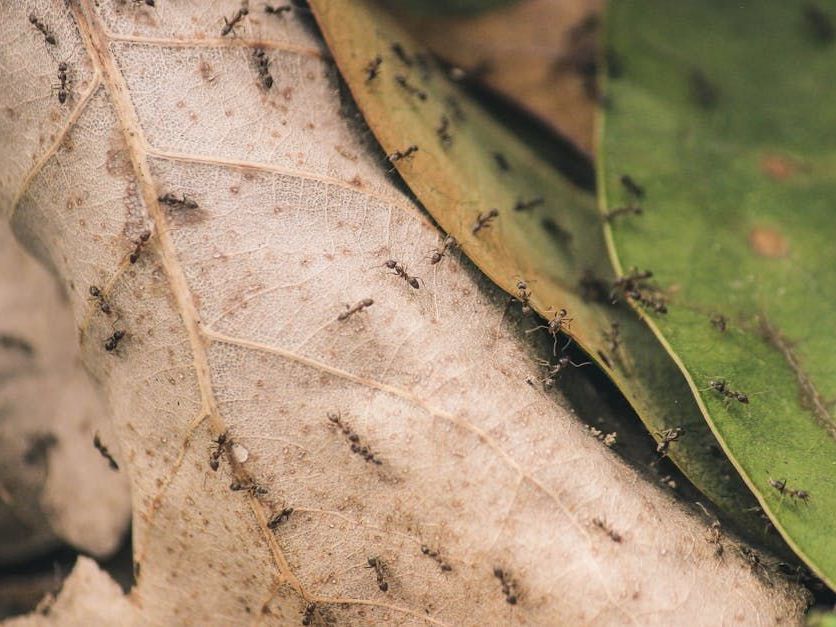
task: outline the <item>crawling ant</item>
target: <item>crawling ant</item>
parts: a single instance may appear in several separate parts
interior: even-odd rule
[[[106,351],[111,352],[115,351],[118,346],[120,342],[125,336],[125,330],[115,330],[111,336],[106,339],[104,343],[104,347]]]
[[[221,31],[221,37],[225,36],[232,32],[241,20],[248,14],[249,10],[247,6],[242,6],[233,16],[230,21],[224,16],[224,25]]]
[[[721,525],[719,521],[715,520],[710,526],[709,534],[707,538],[708,542],[715,545],[715,549],[714,554],[716,558],[721,559],[724,553],[724,547],[721,541],[722,538]]]
[[[473,235],[478,234],[482,229],[490,227],[492,221],[497,218],[499,214],[499,209],[493,208],[485,213],[480,212],[471,230]]]
[[[246,481],[248,482],[235,481],[230,484],[229,488],[233,491],[247,491],[254,497],[267,494],[268,492],[267,488],[259,485],[252,480]]]
[[[782,496],[786,494],[791,498],[800,500],[806,504],[810,497],[810,493],[805,490],[794,489],[786,488],[787,480],[776,480],[769,478],[769,484],[779,492]]]
[[[94,433],[93,444],[96,449],[108,462],[110,468],[115,471],[119,470],[118,464],[106,446],[102,443],[98,433]]]
[[[553,388],[556,378],[562,370],[570,365],[576,367],[580,367],[590,365],[591,362],[586,362],[579,364],[575,364],[569,357],[564,355],[554,364],[547,360],[539,360],[540,365],[547,369],[547,376],[542,380],[543,388],[547,391]]]
[[[428,97],[427,93],[411,84],[404,75],[396,75],[395,80],[401,88],[405,90],[407,93],[416,97],[422,101],[426,101]]]
[[[405,267],[394,260],[389,259],[382,265],[394,271],[395,274],[403,278],[409,285],[415,289],[419,289],[419,278],[408,274]]]
[[[380,55],[376,55],[365,67],[366,78],[365,82],[368,83],[375,79],[379,74],[379,70],[382,63],[383,59]]]
[[[450,121],[446,115],[442,115],[440,119],[440,123],[436,130],[436,134],[443,147],[448,148],[452,143],[452,136],[449,131]]]
[[[216,444],[215,450],[210,455],[210,459],[209,463],[210,467],[213,471],[217,471],[220,463],[220,459],[226,448],[225,446],[228,439],[228,432],[225,431],[212,441]]]
[[[372,306],[374,303],[373,299],[367,298],[360,301],[352,307],[346,305],[346,311],[340,313],[338,317],[338,321],[343,321],[347,319],[354,314],[359,312],[368,307]]]
[[[311,625],[316,607],[317,607],[315,603],[312,602],[307,604],[304,613],[302,620],[302,625],[306,626]]]
[[[511,169],[510,165],[504,155],[500,152],[493,152],[492,155],[499,169],[504,172],[510,171]]]
[[[633,178],[625,174],[620,177],[620,182],[629,195],[637,199],[643,198],[645,194],[644,188],[635,182]]]
[[[456,240],[452,235],[447,235],[442,242],[441,247],[433,250],[430,259],[430,264],[435,265],[441,261],[449,249],[458,245]]]
[[[709,380],[709,387],[727,398],[732,398],[744,404],[749,404],[749,399],[747,395],[741,392],[732,390],[728,388],[725,379]]]
[[[64,104],[68,98],[69,92],[68,86],[69,82],[68,75],[68,64],[65,62],[60,62],[58,66],[58,71],[57,76],[60,83],[57,96],[60,104]]]
[[[392,51],[404,65],[408,66],[412,66],[413,62],[400,43],[394,42],[391,46]]]
[[[149,239],[151,235],[150,230],[145,229],[140,235],[138,240],[135,244],[135,250],[130,254],[129,260],[131,264],[135,264],[139,258],[141,251],[143,247]]]
[[[285,507],[280,512],[275,515],[269,520],[267,524],[268,528],[274,530],[282,523],[288,520],[291,515],[294,511],[294,509],[290,507]]]
[[[643,215],[643,207],[630,205],[622,207],[615,208],[603,214],[604,221],[609,222],[618,216],[631,214],[636,215]]]
[[[285,13],[289,13],[292,9],[292,5],[282,5],[274,7],[274,6],[267,4],[264,7],[264,12],[267,14],[280,16]]]
[[[388,155],[387,158],[391,163],[408,158],[409,157],[419,150],[418,145],[411,145],[403,151],[398,150]]]
[[[806,27],[811,37],[818,42],[824,44],[831,43],[836,37],[836,28],[830,15],[814,3],[808,3],[804,8],[803,14]]]
[[[622,543],[623,537],[617,532],[603,519],[595,516],[592,520],[593,525],[597,527],[606,533],[610,538],[612,540],[617,543]]]
[[[375,572],[379,589],[383,592],[388,592],[388,584],[385,580],[385,565],[379,557],[371,557],[367,559],[367,568],[373,568]]]
[[[515,605],[517,603],[518,599],[515,588],[515,583],[511,576],[501,568],[495,567],[493,572],[495,577],[500,580],[502,592],[506,598],[506,602],[511,605]]]
[[[174,193],[167,193],[158,197],[158,201],[171,207],[190,209],[197,209],[199,204],[184,194],[180,199]]]
[[[51,45],[57,45],[57,41],[54,35],[42,21],[33,13],[31,13],[28,18],[30,23],[43,35],[46,42]]]
[[[514,211],[526,211],[543,204],[545,201],[543,197],[536,197],[528,201],[524,201],[519,198],[513,208]]]
[[[656,452],[662,457],[666,457],[671,443],[679,440],[680,436],[685,432],[683,427],[676,427],[663,430],[662,432],[654,432],[656,436],[662,440],[657,445]]]
[[[532,314],[533,310],[530,305],[531,292],[528,288],[527,283],[523,280],[519,280],[516,285],[517,291],[517,296],[511,299],[511,303],[516,300],[521,303],[521,312],[524,316],[528,316]]]
[[[438,551],[432,551],[428,545],[422,544],[421,549],[422,554],[426,555],[430,557],[436,561],[439,565],[441,570],[445,572],[452,571],[452,567],[442,559],[439,555]]]
[[[727,319],[722,315],[718,314],[713,316],[710,320],[711,323],[714,328],[721,332],[725,332],[727,328]]]
[[[625,296],[654,311],[654,312],[663,314],[668,312],[666,303],[663,297],[656,293],[656,288],[643,283],[654,275],[649,270],[641,271],[633,268],[629,274],[619,277],[613,282],[613,286],[610,294],[610,298],[613,303],[617,302],[616,297],[620,290]]]
[[[253,52],[253,57],[256,63],[258,74],[264,88],[268,90],[273,86],[274,81],[269,71],[269,65],[270,61],[263,48],[256,48]]]
[[[554,345],[553,354],[556,355],[558,334],[565,328],[569,327],[574,318],[568,318],[568,310],[561,308],[557,312],[552,319],[548,321],[547,325],[539,325],[526,331],[526,333],[534,332],[540,329],[546,329],[549,334],[553,336],[554,340]]]
[[[101,311],[107,315],[109,315],[112,313],[112,309],[110,305],[104,296],[101,290],[96,286],[89,286],[89,293],[92,298],[96,300],[98,304]]]

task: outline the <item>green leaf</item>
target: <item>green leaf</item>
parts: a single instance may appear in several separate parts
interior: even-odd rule
[[[699,488],[754,535],[763,535],[763,522],[750,510],[756,502],[720,452],[682,376],[653,335],[627,306],[612,307],[609,296],[612,273],[594,198],[571,185],[512,134],[468,100],[428,60],[428,56],[389,17],[371,4],[341,0],[313,0],[311,4],[332,53],[371,129],[388,154],[407,153],[411,145],[418,149],[392,162],[408,185],[445,231],[454,235],[469,258],[500,287],[519,298],[517,282],[524,278],[531,291],[530,304],[548,319],[561,307],[574,319],[568,332],[609,374],[653,433],[682,426],[687,434],[670,445],[670,456]],[[473,234],[474,222],[494,207],[500,212],[490,225]],[[603,335],[616,322],[620,327],[621,343],[614,352]],[[516,204],[542,197],[543,201],[530,209],[514,210]],[[432,282],[430,265],[420,271],[425,281]],[[514,316],[520,315],[518,302],[511,308]]]
[[[833,79],[835,45],[807,4],[796,2],[756,3],[743,9],[736,3],[684,0],[677,2],[619,0],[609,5],[608,43],[623,62],[623,77],[609,81],[599,171],[602,211],[631,202],[619,178],[626,173],[645,189],[644,214],[613,222],[610,234],[615,267],[650,269],[670,302],[668,315],[647,314],[650,324],[682,369],[713,431],[784,537],[813,570],[833,587],[836,577],[836,427],[831,405],[836,396],[836,210],[836,154],[831,137],[836,124],[836,83]],[[711,380],[725,379],[728,389],[748,394],[748,405],[726,397],[711,387]],[[728,320],[725,333],[709,322],[717,314]],[[809,493],[808,501],[792,497],[791,489]]]

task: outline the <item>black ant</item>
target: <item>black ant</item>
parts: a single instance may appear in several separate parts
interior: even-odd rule
[[[749,404],[749,399],[747,395],[741,392],[732,390],[728,388],[725,379],[709,380],[709,387],[728,398],[732,398],[744,404]]]
[[[649,270],[639,271],[635,268],[628,274],[620,277],[615,280],[610,294],[610,298],[613,303],[617,302],[616,297],[620,290],[625,296],[658,313],[667,313],[667,306],[663,297],[656,293],[656,288],[647,285],[643,283],[654,275]]]
[[[412,67],[410,66],[414,65],[412,60],[406,52],[401,44],[396,42],[391,45],[392,51],[404,65]]]
[[[604,221],[609,222],[618,216],[631,214],[636,215],[643,215],[643,207],[631,205],[622,207],[615,208],[603,214]]]
[[[543,197],[536,197],[526,202],[519,198],[513,208],[514,211],[524,211],[529,210],[537,206],[542,205],[545,201]]]
[[[422,101],[426,101],[428,97],[427,93],[416,87],[410,83],[404,75],[396,75],[395,80],[401,88],[405,90],[407,93],[416,97]]]
[[[90,286],[89,291],[90,296],[97,301],[98,304],[101,311],[107,315],[109,315],[112,313],[112,309],[110,305],[104,296],[101,290],[96,286]]]
[[[645,192],[644,188],[635,182],[633,178],[625,174],[620,177],[620,182],[629,195],[636,199],[644,198]]]
[[[681,427],[675,427],[673,428],[666,429],[661,432],[654,432],[656,436],[662,440],[657,445],[656,452],[662,457],[666,457],[671,443],[679,440],[680,436],[686,431]]]
[[[291,515],[294,511],[294,509],[289,507],[285,507],[280,512],[275,515],[269,520],[267,524],[268,528],[275,530],[280,524],[288,520]]]
[[[107,460],[110,468],[115,471],[119,470],[118,464],[106,446],[102,443],[98,433],[95,432],[93,442],[94,446],[99,453]]]
[[[517,594],[515,588],[515,583],[509,574],[505,572],[502,568],[496,567],[493,572],[495,577],[500,580],[502,592],[505,596],[507,604],[514,605],[518,602]]]
[[[365,82],[368,83],[375,79],[379,74],[379,70],[382,63],[383,59],[379,54],[367,64],[365,68],[366,78]]]
[[[388,155],[387,158],[391,163],[408,158],[409,157],[419,150],[418,145],[411,145],[403,151],[398,150]]]
[[[592,362],[586,362],[579,364],[575,364],[569,357],[564,355],[557,360],[557,363],[553,364],[547,360],[539,360],[540,365],[547,369],[547,376],[542,380],[543,388],[547,391],[552,389],[557,377],[562,370],[570,365],[576,367],[580,367],[590,365]]]
[[[493,152],[492,155],[499,169],[504,172],[510,171],[511,169],[510,165],[505,157],[502,153],[498,152]]]
[[[315,603],[312,602],[307,604],[302,620],[302,625],[306,626],[311,625],[316,607],[317,607]]]
[[[597,527],[606,533],[610,538],[612,540],[617,543],[621,543],[623,539],[621,535],[617,532],[602,518],[594,517],[592,520],[593,525]]]
[[[433,250],[430,259],[430,264],[435,265],[441,261],[449,249],[457,245],[457,241],[453,236],[447,235],[442,242],[441,247]]]
[[[246,481],[248,482],[235,481],[230,484],[229,488],[233,491],[247,491],[254,497],[267,494],[268,492],[267,488],[259,485],[252,480]]]
[[[58,66],[58,71],[57,76],[60,83],[58,90],[58,100],[60,104],[65,104],[69,94],[68,84],[69,86],[68,71],[68,64],[65,62],[60,62]]]
[[[158,201],[172,207],[181,207],[187,209],[198,209],[198,203],[188,197],[184,194],[180,199],[174,193],[167,193],[158,197]]]
[[[448,148],[452,143],[452,136],[449,131],[450,119],[446,115],[442,115],[440,119],[440,124],[436,129],[436,133],[443,147]]]
[[[264,12],[267,14],[280,16],[285,13],[289,13],[292,9],[292,5],[281,5],[276,7],[266,4],[264,7]]]
[[[125,330],[115,330],[112,335],[105,340],[104,345],[105,350],[109,352],[113,352],[118,346],[120,342],[125,336]]]
[[[810,494],[806,490],[790,489],[786,486],[788,480],[776,480],[769,478],[769,484],[779,492],[782,496],[786,494],[793,499],[798,499],[806,504],[810,497]]]
[[[135,250],[130,254],[129,260],[131,264],[135,264],[139,258],[141,251],[143,247],[149,239],[151,235],[150,230],[145,229],[140,235],[138,240],[135,244]]]
[[[346,305],[346,311],[340,313],[338,317],[338,321],[343,321],[347,319],[354,314],[359,312],[366,308],[371,306],[374,304],[374,300],[370,298],[367,298],[360,301],[352,307]]]
[[[385,580],[385,565],[379,557],[371,557],[367,559],[368,568],[373,568],[375,572],[379,589],[383,592],[388,592],[388,584]]]
[[[262,84],[268,91],[273,85],[274,80],[269,71],[269,65],[270,61],[263,48],[256,48],[253,52],[253,57],[256,63],[258,74]]]
[[[394,271],[395,274],[403,278],[409,285],[415,289],[419,289],[420,285],[419,284],[420,279],[414,276],[410,276],[407,272],[405,267],[394,260],[389,259],[382,265]]]
[[[540,329],[546,329],[549,334],[553,336],[554,340],[554,345],[553,354],[556,355],[558,334],[565,328],[569,327],[574,318],[568,318],[568,313],[566,309],[559,309],[552,319],[548,321],[547,325],[539,325],[526,331],[526,333],[534,332]]]
[[[440,557],[438,552],[431,550],[427,545],[421,544],[421,552],[435,560],[439,565],[441,570],[446,572],[452,571],[452,567],[447,563]]]
[[[221,31],[221,37],[225,36],[232,32],[241,20],[248,14],[249,10],[247,6],[242,6],[233,16],[230,21],[225,17],[223,18],[225,23]]]
[[[490,226],[492,221],[498,217],[499,213],[498,209],[494,208],[485,213],[480,212],[472,228],[472,234],[474,235],[478,234],[481,230]]]
[[[54,35],[42,21],[32,12],[29,16],[30,23],[38,30],[39,30],[44,37],[46,42],[51,45],[57,45],[57,41]]]
[[[217,471],[219,467],[220,459],[226,449],[226,444],[228,440],[228,432],[225,431],[212,441],[216,444],[215,450],[210,455],[210,459],[209,463],[210,467],[213,471]]]
[[[521,303],[521,312],[524,316],[528,316],[532,314],[533,310],[530,305],[531,292],[528,288],[527,283],[523,280],[519,280],[516,285],[517,291],[517,297],[512,298],[512,302],[516,300]]]
[[[725,332],[727,328],[727,319],[722,315],[718,314],[711,317],[710,321],[712,325],[716,329],[721,332]]]

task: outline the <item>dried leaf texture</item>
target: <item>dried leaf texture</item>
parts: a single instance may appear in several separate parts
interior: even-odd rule
[[[80,364],[72,319],[66,302],[54,279],[20,248],[6,224],[0,225],[0,562],[22,561],[62,541],[100,557],[110,554],[122,540],[130,518],[130,495],[126,476],[112,472],[92,444],[94,432],[99,431],[103,440],[110,443],[118,457],[118,444],[110,432],[110,420],[100,394]]]
[[[275,624],[316,624],[671,623],[684,614],[707,625],[740,619],[756,625],[799,619],[804,600],[798,590],[776,580],[771,587],[732,550],[720,561],[702,523],[644,481],[586,433],[556,399],[525,383],[538,374],[520,334],[503,317],[505,299],[464,261],[452,255],[433,267],[425,258],[440,241],[435,227],[388,177],[341,89],[335,70],[298,9],[278,17],[253,6],[227,38],[219,33],[240,7],[239,3],[158,1],[156,11],[132,2],[37,6],[56,21],[66,13],[60,45],[79,77],[68,106],[60,107],[47,85],[56,63],[27,24],[27,8],[5,9],[4,29],[21,53],[42,91],[4,79],[3,107],[40,128],[21,130],[15,148],[24,167],[10,169],[7,211],[17,234],[66,283],[86,364],[107,390],[122,451],[132,482],[137,581],[120,622],[218,624],[252,619]],[[417,290],[383,264],[393,258],[424,281]],[[87,296],[88,285],[101,285],[114,313],[106,316]],[[264,48],[274,84],[266,90],[252,52]],[[345,306],[367,298],[375,304],[341,321]],[[126,333],[110,353],[102,346],[116,329]],[[598,517],[621,536],[618,543],[593,522]],[[153,232],[131,264],[142,230]],[[168,193],[191,202],[167,204],[157,200]],[[28,620],[62,622],[59,614]]]

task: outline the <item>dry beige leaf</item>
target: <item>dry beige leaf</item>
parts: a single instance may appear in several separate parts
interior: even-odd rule
[[[805,600],[798,589],[745,562],[730,546],[721,560],[703,522],[644,480],[588,434],[555,397],[525,383],[538,375],[522,333],[503,316],[505,299],[465,261],[452,254],[433,267],[425,257],[440,241],[436,229],[386,173],[303,12],[296,8],[277,17],[255,6],[238,21],[239,2],[158,1],[155,11],[137,2],[72,1],[68,15],[59,0],[3,9],[2,64],[22,71],[2,75],[0,132],[14,137],[2,154],[4,211],[17,234],[66,284],[86,364],[107,390],[123,457],[132,481],[137,582],[119,616],[120,624],[225,623],[318,624],[675,623],[686,617],[693,624],[798,622]],[[61,612],[30,616],[23,623],[92,624],[117,603],[111,589],[80,585],[67,589]],[[71,96],[63,106],[50,91],[59,59],[67,63],[74,78]],[[48,18],[59,39],[55,51],[26,22],[31,9]],[[108,316],[86,297],[89,284],[102,286],[114,313]],[[383,264],[393,258],[423,281],[417,290]],[[339,314],[367,297],[375,303],[343,320]],[[111,352],[103,346],[117,329],[125,334]],[[235,32],[222,36],[226,21],[236,21]],[[139,235],[148,228],[152,236],[138,248]]]
[[[17,245],[6,223],[0,224],[0,562],[22,561],[62,541],[97,556],[109,556],[121,542],[130,518],[130,495],[126,475],[113,472],[92,445],[95,431],[118,452],[117,439],[111,435],[109,418],[100,394],[80,365],[73,323],[65,298],[52,277]]]

